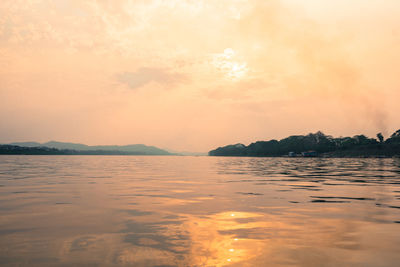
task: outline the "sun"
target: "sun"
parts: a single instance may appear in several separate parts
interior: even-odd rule
[[[248,71],[247,63],[243,61],[239,61],[236,59],[237,55],[236,51],[231,48],[226,48],[223,53],[215,54],[213,60],[213,65],[219,70],[224,73],[227,78],[234,81],[244,78]]]

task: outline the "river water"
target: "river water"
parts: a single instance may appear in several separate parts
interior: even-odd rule
[[[238,266],[400,266],[400,159],[250,158],[155,156],[0,156],[0,265],[7,266]]]

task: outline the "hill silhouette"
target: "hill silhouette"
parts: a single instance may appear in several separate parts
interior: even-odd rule
[[[141,144],[136,144],[120,146],[116,145],[111,145],[89,146],[84,144],[63,142],[51,141],[46,143],[30,142],[16,142],[1,146],[4,154],[7,146],[7,154],[12,153],[13,150],[16,153],[21,153],[24,151],[27,153],[37,153],[66,154],[104,154],[108,155],[112,154],[133,155],[171,155],[171,153],[165,150],[152,146],[148,146]]]

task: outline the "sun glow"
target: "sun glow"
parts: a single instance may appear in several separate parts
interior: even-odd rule
[[[247,74],[248,70],[247,63],[243,61],[239,61],[236,59],[237,55],[236,51],[231,48],[226,48],[223,53],[217,54],[214,56],[213,61],[213,65],[224,74],[230,80],[234,80],[234,81],[242,78]]]

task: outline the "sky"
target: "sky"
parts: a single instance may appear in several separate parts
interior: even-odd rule
[[[335,136],[351,136],[363,133],[373,138],[380,131],[387,137],[400,127],[400,1],[394,0],[167,0],[1,0],[0,5],[0,143],[23,141],[44,141],[54,140],[89,144],[145,144],[181,151],[205,152],[220,146],[236,143],[248,144],[258,140],[281,139],[290,135],[320,131]]]

